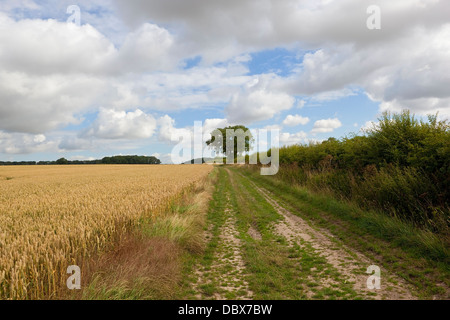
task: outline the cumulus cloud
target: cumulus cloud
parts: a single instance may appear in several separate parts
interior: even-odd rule
[[[133,112],[117,111],[101,108],[97,118],[93,124],[82,136],[91,137],[89,136],[105,139],[143,139],[152,137],[155,131],[157,123],[153,116],[138,109]]]
[[[253,90],[250,92],[241,93],[241,92],[234,95],[230,104],[226,109],[226,111],[228,118],[231,122],[240,122],[245,124],[249,124],[258,121],[270,119],[276,114],[282,111],[291,109],[294,102],[294,98],[284,93],[280,93],[268,92],[262,89],[258,90]]]
[[[314,124],[313,130],[310,132],[315,133],[327,133],[332,132],[336,129],[341,127],[342,125],[341,121],[339,119],[335,118],[333,119],[325,119],[316,121]]]
[[[270,76],[268,77],[259,77],[247,84],[239,91],[233,95],[230,104],[224,109],[227,115],[227,119],[231,122],[238,122],[244,124],[250,124],[259,121],[271,119],[277,114],[283,111],[291,109],[294,106],[295,98],[283,92],[276,91],[271,88],[271,84],[274,79]]]
[[[145,23],[135,30],[127,34],[123,42],[118,48],[105,36],[90,24],[77,25],[50,19],[46,20],[34,19],[13,20],[0,11],[0,39],[3,49],[0,53],[0,69],[10,71],[21,71],[30,74],[50,74],[54,73],[63,74],[80,73],[102,75],[110,75],[137,72],[172,70],[177,67],[177,50],[172,51],[174,41],[173,37],[166,29],[150,23]]]
[[[110,41],[89,24],[78,27],[73,24],[51,20],[27,19],[15,21],[0,12],[0,39],[3,49],[0,53],[0,69],[8,71],[19,71],[37,75],[57,73],[61,74],[95,72],[107,72],[109,67],[116,58],[117,51]]]
[[[302,131],[301,131],[294,134],[288,133],[281,133],[280,136],[280,144],[283,145],[287,145],[302,144],[306,142],[307,140],[308,134]]]
[[[11,133],[0,131],[0,153],[9,154],[28,154],[40,152],[45,152],[56,151],[57,149],[56,143],[53,141],[47,141],[47,137],[41,134],[35,135],[31,134]]]
[[[58,145],[58,148],[63,151],[74,151],[89,150],[93,148],[93,145],[91,140],[73,136],[64,136]]]
[[[169,66],[173,69],[176,63],[163,62],[170,60],[168,52],[172,42],[170,34],[162,28],[149,24],[145,24],[135,32],[130,33],[122,47],[118,49],[104,36],[91,26],[86,24],[78,27],[73,24],[51,20],[29,19],[13,20],[0,11],[0,42],[2,46],[0,53],[0,129],[12,132],[35,133],[45,133],[72,124],[78,124],[82,113],[95,110],[101,105],[109,105],[122,108],[134,108],[140,103],[139,93],[130,89],[133,83],[128,75],[131,71],[140,73],[153,70],[161,70]]]
[[[231,124],[229,124],[227,119],[206,119],[203,125],[203,136],[205,141],[211,138],[211,134],[215,129],[228,127]]]
[[[288,115],[283,122],[283,125],[288,126],[292,126],[305,125],[309,123],[310,121],[311,120],[307,117],[303,117],[299,115]]]
[[[175,128],[175,120],[170,117],[168,114],[158,119],[159,131],[159,135],[158,137],[160,141],[165,142],[174,143],[178,143],[181,139],[185,138],[186,140],[190,139],[192,134],[192,130],[187,128]]]
[[[61,75],[40,76],[27,74],[20,72],[6,72],[0,70],[0,128],[11,132],[34,133],[38,134],[47,132],[69,124],[78,124],[80,120],[79,114],[87,110],[94,104],[105,89],[105,85],[98,79],[83,75],[68,77]]]
[[[425,0],[401,0],[393,2],[388,0],[378,1],[383,13],[383,25],[382,32],[372,33],[366,27],[366,9],[374,2],[370,0],[355,1],[351,0],[329,1],[306,0],[300,2],[296,0],[249,0],[235,1],[219,0],[205,2],[201,0],[186,1],[177,0],[167,3],[156,0],[131,0],[126,2],[114,0],[125,20],[133,26],[151,19],[157,23],[172,25],[183,37],[187,43],[192,43],[207,56],[211,55],[211,49],[221,48],[230,54],[251,48],[272,47],[281,46],[301,41],[304,45],[316,48],[325,42],[346,43],[355,43],[361,46],[373,42],[385,41],[403,36],[409,33],[413,24],[426,26],[429,30],[440,24],[448,22],[448,8],[445,1]],[[225,54],[218,51],[217,55]]]
[[[381,103],[380,111],[388,110],[396,112],[409,107],[414,113],[424,114],[440,112],[450,116],[450,94],[447,89],[450,85],[450,75],[444,71],[450,69],[450,62],[447,58],[450,54],[450,24],[437,25],[431,30],[421,26],[411,27],[409,35],[396,39],[387,39],[382,45],[377,41],[360,46],[352,44],[343,44],[337,45],[323,44],[321,49],[305,55],[301,70],[285,81],[285,89],[292,94],[303,94],[310,95],[317,100],[333,100],[355,94],[352,88],[357,87],[363,88],[371,99]]]
[[[170,55],[170,51],[174,43],[174,40],[171,34],[166,30],[154,24],[145,23],[134,32],[128,34],[120,50],[120,54],[119,61],[124,64],[128,72],[132,70],[140,72],[159,70],[165,70],[176,69],[177,61],[171,59]]]
[[[245,52],[280,46],[290,46],[301,43],[302,48],[313,50],[305,56],[297,74],[285,83],[285,92],[289,94],[313,95],[322,100],[336,99],[350,94],[349,86],[360,86],[376,101],[381,102],[381,110],[388,109],[395,111],[408,107],[419,114],[433,113],[437,110],[450,115],[448,90],[450,79],[444,71],[449,69],[448,61],[450,40],[448,19],[449,5],[446,1],[423,0],[378,1],[382,14],[382,30],[373,31],[366,28],[367,8],[374,3],[368,0],[359,1],[347,0],[338,1],[246,0],[237,2],[223,1],[211,1],[206,4],[202,1],[173,1],[169,4],[154,0],[147,1],[131,0],[126,3],[115,1],[124,17],[131,24],[151,18],[154,22],[170,25],[178,32],[184,43],[196,48],[198,53],[205,57],[204,61],[219,61]]]
[[[189,126],[182,128],[177,128],[175,120],[168,115],[165,115],[157,120],[159,131],[158,139],[163,142],[168,142],[173,144],[178,143],[182,140],[187,144],[191,144],[189,140],[192,140],[194,136],[194,126]],[[211,137],[211,132],[218,128],[222,128],[226,127],[230,125],[227,119],[222,119],[217,118],[213,119],[205,119],[204,121],[198,120],[199,125],[202,122],[202,126],[197,129],[202,132],[202,143],[210,139]]]

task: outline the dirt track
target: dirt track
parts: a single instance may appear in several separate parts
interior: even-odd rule
[[[354,283],[354,290],[363,295],[370,293],[372,298],[377,299],[399,300],[404,299],[410,300],[415,298],[408,287],[406,283],[399,278],[391,275],[389,280],[383,277],[384,270],[381,270],[381,280],[382,285],[379,290],[375,289],[370,290],[367,286],[367,280],[370,275],[365,273],[360,272],[373,264],[361,253],[352,250],[341,243],[325,230],[311,227],[307,222],[298,216],[293,214],[277,202],[268,191],[261,188],[252,182],[252,184],[284,219],[281,223],[275,225],[276,232],[285,237],[290,245],[294,245],[294,243],[307,243],[331,264],[350,283]],[[321,284],[326,285],[330,284],[331,279],[324,277]],[[385,288],[389,288],[389,290],[382,290]]]
[[[250,272],[245,258],[245,251],[243,247],[244,235],[240,234],[237,225],[241,218],[239,208],[245,208],[250,202],[266,201],[279,217],[276,221],[267,226],[273,236],[285,239],[274,246],[274,250],[285,251],[291,250],[300,253],[293,257],[286,258],[291,263],[299,267],[299,277],[301,296],[307,299],[326,299],[326,296],[318,296],[316,292],[336,292],[331,297],[335,299],[386,299],[390,300],[409,299],[416,299],[410,286],[401,278],[381,268],[380,283],[380,289],[368,288],[368,280],[372,273],[367,273],[367,269],[374,264],[367,256],[348,247],[326,230],[316,226],[302,216],[302,212],[292,212],[270,192],[250,179],[233,170],[225,169],[228,175],[227,182],[229,189],[223,196],[226,203],[220,213],[223,217],[223,222],[220,226],[217,245],[214,254],[213,262],[209,266],[199,265],[195,272],[197,279],[194,289],[197,293],[194,298],[201,299],[254,299],[256,294],[252,290],[252,283],[248,281]],[[266,241],[254,225],[249,225],[246,234],[252,238],[254,242]],[[245,180],[247,191],[246,196],[234,197],[239,201],[248,202],[237,206],[230,199],[234,193],[245,192],[242,185]],[[316,265],[308,266],[303,275],[301,267],[304,261],[309,257],[320,262]]]

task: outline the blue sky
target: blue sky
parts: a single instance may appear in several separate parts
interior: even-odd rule
[[[370,1],[246,0],[235,2],[220,0],[206,2],[198,0],[164,2],[155,0],[144,1],[94,0],[67,1],[5,0],[0,5],[0,161],[74,159],[91,159],[118,154],[135,154],[156,155],[166,163],[171,162],[177,136],[190,134],[195,121],[202,121],[206,135],[215,126],[243,124],[253,129],[279,128],[281,144],[319,142],[330,137],[340,138],[360,131],[386,111],[397,112],[407,108],[419,116],[439,112],[440,118],[448,118],[450,111],[450,75],[445,70],[450,70],[450,23],[448,17],[450,6],[446,1],[424,0],[420,2],[400,0],[394,5],[389,1],[379,1],[381,29],[370,30],[366,23]],[[69,5],[79,6],[81,24],[67,23]]]

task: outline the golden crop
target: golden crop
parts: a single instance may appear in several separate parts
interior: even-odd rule
[[[171,200],[192,184],[206,176],[213,168],[208,165],[157,166],[87,165],[85,166],[52,166],[0,167],[0,299],[35,299],[51,295],[61,283],[67,279],[66,269],[70,265],[79,263],[79,259],[88,257],[98,250],[102,250],[124,231],[138,224],[141,217],[154,215],[165,209]]]

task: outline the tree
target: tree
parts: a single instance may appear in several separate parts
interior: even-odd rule
[[[216,152],[221,153],[228,158],[233,158],[236,160],[238,156],[240,157],[251,150],[254,139],[249,129],[242,125],[237,125],[235,126],[231,126],[224,128],[218,128],[214,130],[211,134],[212,138],[206,142],[207,145],[213,148]]]
[[[380,164],[384,163],[398,165],[402,167],[410,166],[423,169],[430,173],[436,173],[445,174],[447,170],[440,170],[449,166],[450,132],[450,127],[448,120],[438,121],[436,115],[432,115],[428,116],[428,122],[416,119],[407,109],[400,113],[392,113],[385,112],[379,120],[379,124],[368,133],[370,148],[374,154],[374,162]]]
[[[56,163],[56,164],[61,165],[67,165],[69,163],[67,159],[63,158],[61,158],[57,160]]]

